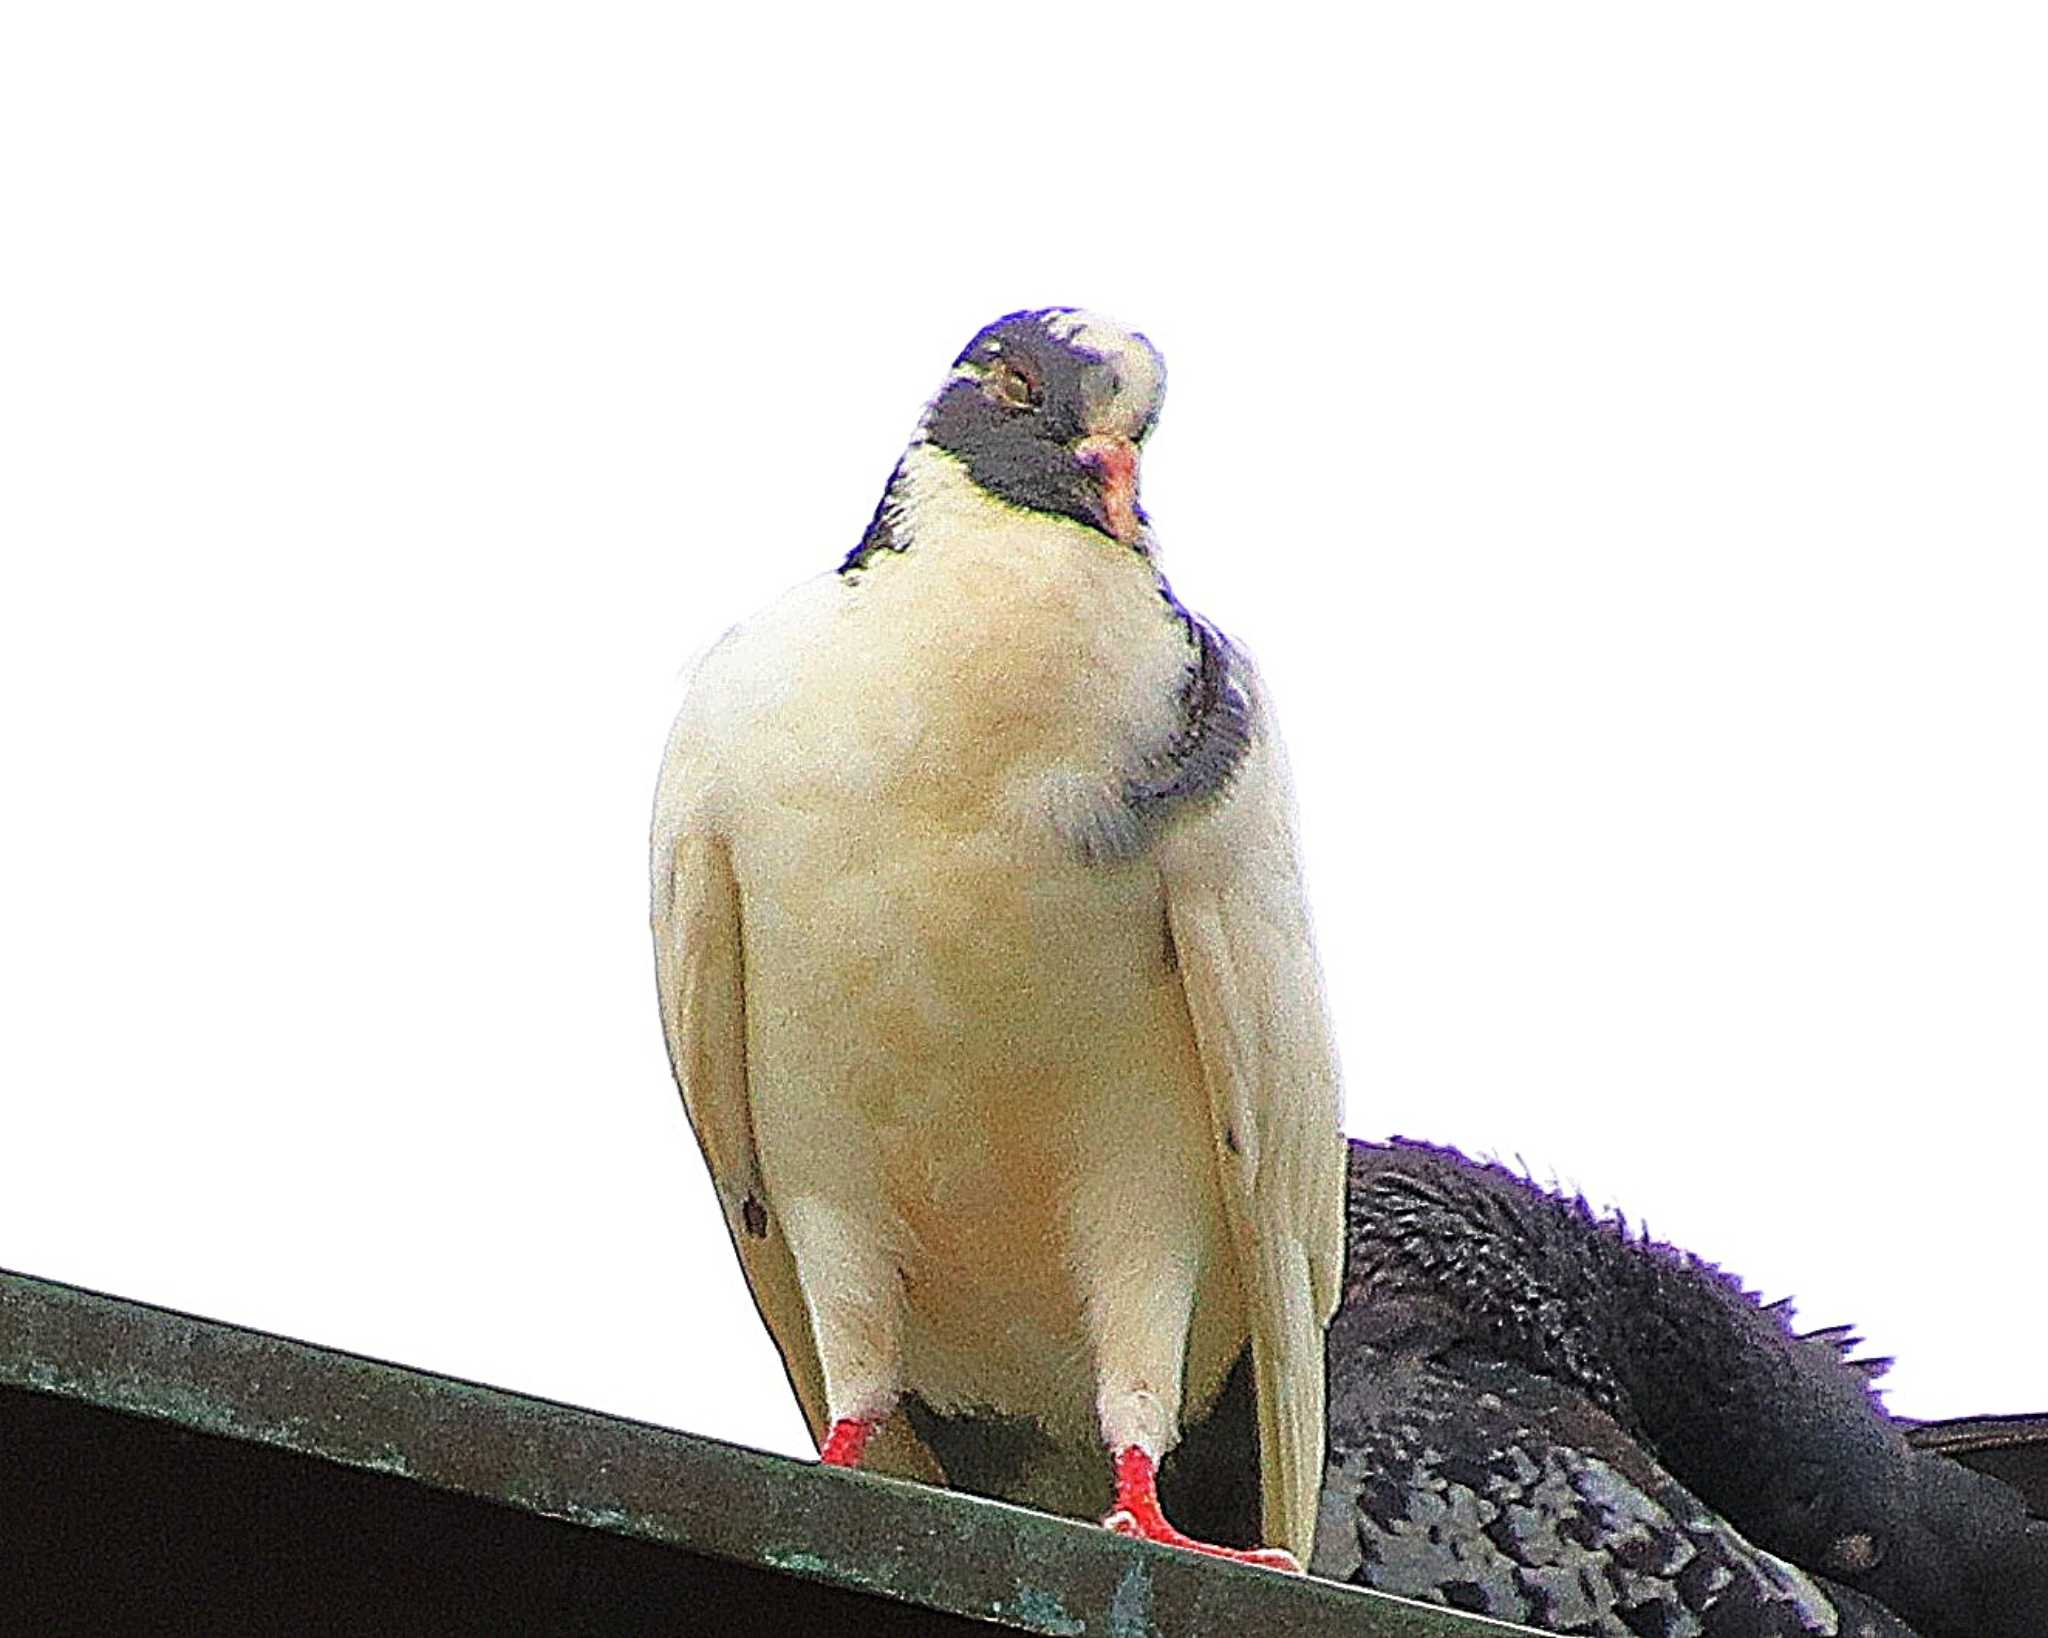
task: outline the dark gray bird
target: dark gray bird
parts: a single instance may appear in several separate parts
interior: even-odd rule
[[[1880,1406],[1870,1382],[1886,1363],[1850,1359],[1845,1329],[1795,1335],[1786,1304],[1763,1305],[1713,1266],[1456,1152],[1400,1141],[1350,1147],[1347,1285],[1328,1339],[1330,1449],[1313,1570],[1324,1575],[1563,1633],[1768,1638],[1835,1633],[1870,1638],[2037,1638],[2048,1633],[2048,1530],[2012,1487],[1913,1443]]]

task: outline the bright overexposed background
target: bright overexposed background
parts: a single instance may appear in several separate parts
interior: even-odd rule
[[[645,918],[645,828],[658,752],[691,655],[856,539],[922,402],[977,325],[1012,307],[1079,303],[1146,329],[1175,376],[1144,486],[1178,592],[1262,657],[1291,747],[1354,1134],[1427,1136],[1528,1166],[1896,1353],[1892,1407],[1921,1416],[2048,1407],[2040,1275],[2048,1165],[2048,33],[2021,8],[1544,6],[1263,9],[1204,24],[1185,9],[536,7],[12,7],[0,29],[0,766],[0,1264],[772,1448],[803,1449],[801,1428],[732,1260],[661,1052]]]

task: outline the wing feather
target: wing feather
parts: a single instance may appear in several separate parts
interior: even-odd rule
[[[728,846],[710,822],[705,797],[710,782],[689,700],[671,735],[658,789],[653,838],[653,926],[661,1015],[670,1062],[756,1305],[779,1351],[814,1441],[823,1442],[826,1410],[822,1371],[797,1268],[761,1173],[748,1090],[743,936],[739,895]]]
[[[1342,1275],[1344,1158],[1339,1072],[1301,879],[1285,763],[1261,701],[1252,745],[1223,799],[1176,825],[1159,847],[1169,924],[1205,1078],[1222,1191],[1250,1324],[1260,1437],[1265,1537],[1308,1562],[1324,1458],[1324,1330],[1336,1307]]]
[[[822,1448],[829,1420],[822,1367],[799,1270],[764,1175],[755,1138],[749,1083],[742,903],[730,848],[711,811],[715,784],[708,716],[715,714],[718,689],[701,686],[718,649],[700,670],[670,736],[658,786],[652,838],[652,920],[661,1015],[670,1062],[754,1302],[778,1349],[814,1443]],[[862,1462],[867,1469],[931,1483],[945,1483],[943,1470],[903,1416],[893,1416],[876,1430]]]

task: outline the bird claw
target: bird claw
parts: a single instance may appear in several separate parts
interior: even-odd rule
[[[1100,1520],[1102,1527],[1113,1533],[1279,1572],[1300,1575],[1305,1573],[1302,1565],[1285,1549],[1266,1547],[1247,1549],[1236,1549],[1199,1541],[1169,1527],[1147,1529],[1129,1508],[1117,1508]]]

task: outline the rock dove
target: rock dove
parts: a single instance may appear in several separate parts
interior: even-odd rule
[[[1160,574],[1138,490],[1138,455],[1161,407],[1163,362],[1144,337],[1076,309],[1004,316],[975,335],[928,406],[863,536],[843,561],[728,634],[699,664],[672,732],[657,792],[652,868],[658,983],[670,1059],[752,1290],[827,1463],[929,1475],[929,1455],[903,1406],[1025,1429],[1052,1456],[1090,1452],[1116,1530],[1209,1551],[1168,1524],[1157,1494],[1158,1465],[1250,1344],[1265,1549],[1230,1555],[1290,1568],[1312,1541],[1323,1446],[1323,1331],[1340,1288],[1344,1169],[1338,1072],[1303,894],[1285,765],[1258,675],[1243,651],[1182,605]]]
[[[1315,1572],[1560,1633],[1766,1638],[1838,1633],[1868,1638],[2037,1638],[2048,1631],[2048,1530],[2008,1485],[1913,1444],[1880,1407],[1870,1382],[1883,1363],[1850,1359],[1855,1340],[1842,1328],[1795,1335],[1786,1304],[1763,1305],[1713,1266],[1455,1152],[1401,1142],[1351,1145],[1346,1292],[1328,1336],[1330,1447]]]

